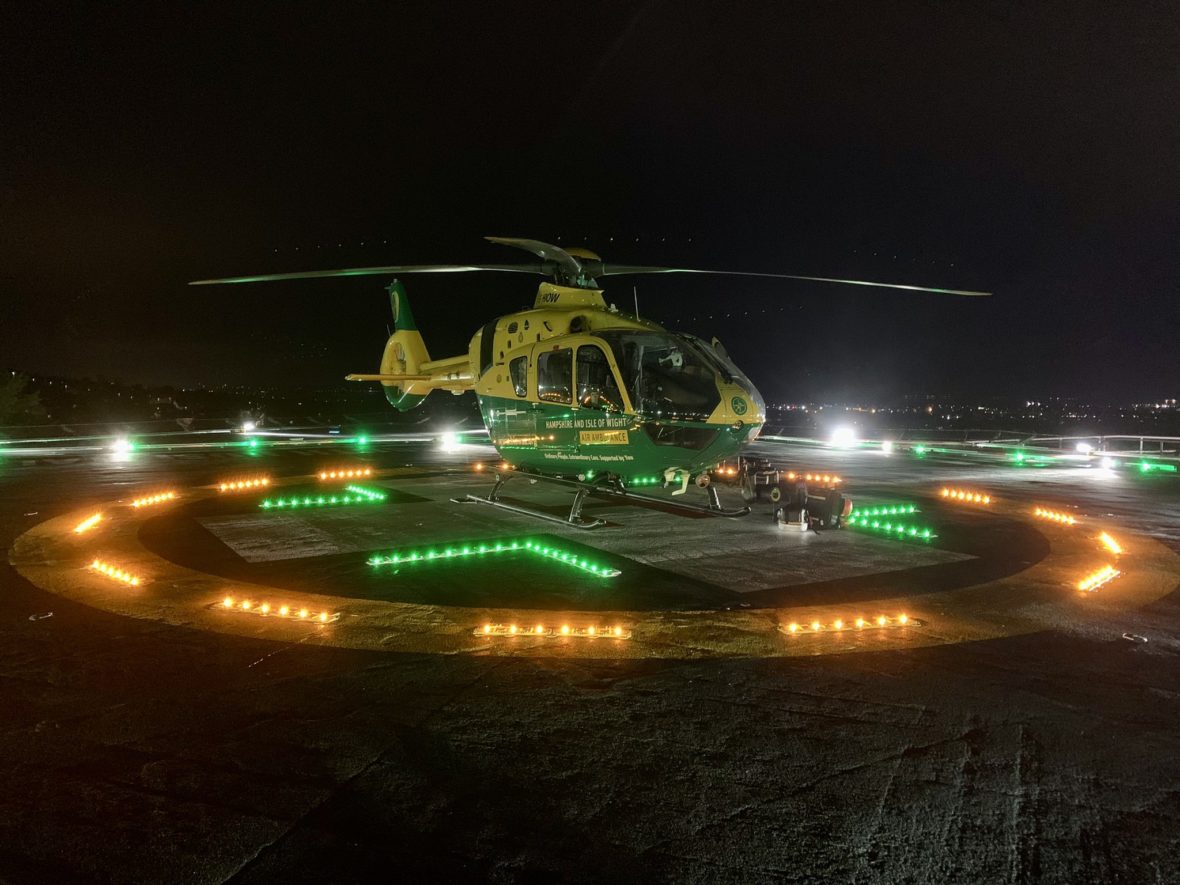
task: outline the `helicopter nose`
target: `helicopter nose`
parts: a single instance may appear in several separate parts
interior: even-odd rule
[[[750,418],[750,423],[764,423],[766,419],[766,407],[765,400],[755,386],[751,382],[745,385],[747,395],[753,406]]]

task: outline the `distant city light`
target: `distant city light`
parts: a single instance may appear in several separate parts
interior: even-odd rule
[[[1112,470],[1116,467],[1116,460],[1109,456],[1105,456],[1101,459],[1100,464],[1103,469]]]
[[[1081,454],[1090,454],[1093,450],[1093,446],[1087,442],[1078,442],[1075,447],[1076,451]]]
[[[255,421],[250,420],[243,422],[242,428],[243,433],[252,433],[257,429],[257,425]]]
[[[882,453],[887,455],[892,453],[894,448],[894,443],[890,440],[886,440],[881,443],[881,449]]]
[[[453,431],[446,431],[441,434],[439,438],[440,449],[445,453],[452,453],[458,450],[460,439],[458,434]]]

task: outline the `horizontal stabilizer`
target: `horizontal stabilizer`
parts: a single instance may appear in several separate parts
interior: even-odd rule
[[[433,376],[420,374],[362,374],[354,373],[346,376],[345,380],[350,381],[381,382],[422,381],[431,381]]]

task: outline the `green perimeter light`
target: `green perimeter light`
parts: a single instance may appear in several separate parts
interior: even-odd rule
[[[913,526],[902,522],[897,523],[873,517],[862,517],[850,516],[843,524],[875,532],[899,540],[911,540],[928,542],[937,536],[929,528]]]
[[[622,574],[619,570],[589,562],[575,554],[530,540],[512,540],[475,544],[471,543],[423,551],[398,551],[385,555],[373,555],[368,561],[369,565],[376,567],[386,565],[405,565],[438,560],[447,560],[501,553],[524,552],[554,560],[600,577],[612,578]]]
[[[335,494],[329,495],[321,494],[291,497],[287,498],[264,499],[258,506],[262,509],[298,509],[312,507],[327,507],[353,504],[378,503],[385,501],[387,497],[385,494],[366,489],[349,487],[352,494]]]
[[[924,445],[915,445],[912,450],[914,454],[920,457],[926,455],[928,451],[928,447]]]
[[[346,486],[346,490],[372,501],[383,501],[387,499],[388,495],[382,491],[365,487],[359,485],[351,484]]]
[[[918,511],[916,505],[909,503],[901,503],[899,504],[874,506],[866,508],[854,507],[854,513],[858,518],[903,515],[913,514]]]
[[[1173,464],[1168,464],[1156,462],[1152,462],[1145,460],[1139,461],[1139,470],[1143,473],[1148,473],[1153,471],[1174,473],[1177,472],[1177,466]]]

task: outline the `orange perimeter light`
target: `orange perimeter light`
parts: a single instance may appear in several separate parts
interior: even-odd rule
[[[352,467],[350,468],[340,468],[328,470],[322,470],[318,473],[318,477],[321,481],[342,480],[351,480],[371,477],[374,470],[370,467]]]
[[[312,624],[327,624],[339,620],[339,613],[326,610],[315,613],[304,607],[297,609],[288,604],[277,604],[267,600],[237,599],[231,595],[227,595],[219,602],[209,607],[242,614],[249,614],[260,617],[282,620],[303,621]]]
[[[131,506],[136,509],[173,500],[177,498],[177,493],[173,490],[132,500]]]
[[[599,638],[632,639],[632,631],[620,625],[610,625],[594,624],[582,626],[564,624],[557,628],[549,628],[540,623],[533,626],[523,626],[513,623],[506,624],[487,622],[473,629],[473,635],[481,637],[513,637],[536,638],[561,637],[591,639]]]
[[[1081,591],[1091,592],[1108,583],[1120,575],[1120,572],[1109,565],[1106,565],[1082,579],[1076,586]]]
[[[82,521],[74,527],[73,531],[78,534],[82,534],[94,527],[102,518],[102,513],[95,513]]]
[[[248,491],[268,487],[270,483],[270,478],[263,476],[231,481],[226,481],[219,483],[219,493],[231,493],[243,491]]]
[[[1119,543],[1110,535],[1106,532],[1101,532],[1097,539],[1113,554],[1118,555],[1123,553],[1123,549]]]
[[[1034,515],[1039,518],[1065,525],[1071,526],[1076,524],[1078,520],[1073,516],[1066,513],[1051,510],[1040,507],[1034,508]]]
[[[921,626],[922,622],[903,613],[891,617],[881,614],[872,619],[859,616],[851,621],[839,617],[827,622],[816,619],[808,623],[793,621],[780,625],[779,629],[787,634],[792,635],[865,631],[912,626]],[[851,630],[850,624],[855,627],[855,631]]]
[[[142,582],[141,578],[130,573],[111,564],[95,558],[89,565],[88,568],[111,579],[118,581],[130,586],[139,586]]]
[[[990,495],[970,490],[957,489],[944,487],[941,491],[941,498],[948,500],[957,501],[962,503],[990,505],[992,501]]]

